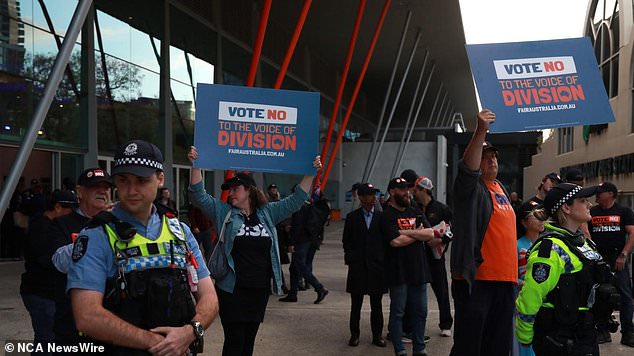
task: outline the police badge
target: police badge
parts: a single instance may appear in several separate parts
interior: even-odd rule
[[[542,283],[548,279],[550,271],[550,266],[544,263],[535,263],[532,268],[532,277],[538,284]]]
[[[88,243],[88,237],[86,236],[79,236],[75,241],[73,247],[72,256],[72,260],[75,262],[79,261],[84,255],[86,251]]]

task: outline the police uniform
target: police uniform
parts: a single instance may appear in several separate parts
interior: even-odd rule
[[[160,213],[154,205],[146,226],[118,205],[110,213],[102,212],[92,219],[87,228],[82,231],[75,241],[72,254],[72,262],[68,275],[67,291],[74,289],[96,290],[104,295],[104,307],[123,319],[138,327],[146,330],[158,326],[183,326],[191,321],[196,312],[191,292],[195,291],[197,280],[210,276],[198,245],[190,229],[169,213]],[[130,153],[126,159],[134,164],[141,164],[159,169],[155,164],[161,161],[138,157],[137,150],[127,147],[126,152]],[[110,347],[110,353],[130,354],[134,352],[147,354],[147,351]]]
[[[581,231],[573,232],[554,224],[545,224],[545,231],[529,250],[525,283],[516,302],[517,315],[516,320],[516,337],[521,344],[532,344],[536,355],[598,355],[595,325],[599,319],[608,317],[613,309],[608,300],[615,289],[609,282],[610,270],[597,252],[593,243],[585,239]],[[558,195],[557,187],[573,184],[565,183],[553,188],[555,192],[549,193],[545,201],[545,207],[548,214],[552,217],[563,204],[571,199],[593,195],[596,187],[583,189],[579,186],[569,187],[556,200],[554,205],[549,203],[549,195]]]

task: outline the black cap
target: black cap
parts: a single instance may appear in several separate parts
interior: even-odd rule
[[[533,210],[542,208],[542,205],[535,201],[531,200],[530,200],[520,205],[517,212],[517,217],[521,220],[526,218],[529,214]]]
[[[362,184],[363,183],[357,182],[353,184],[351,188],[351,191],[354,191],[358,189]]]
[[[582,182],[584,179],[583,175],[580,169],[572,168],[567,171],[564,178],[566,182],[572,182],[570,181],[578,182]]]
[[[375,195],[379,190],[374,187],[371,183],[363,183],[358,187],[357,192],[358,195]]]
[[[269,190],[273,188],[278,188],[276,184],[270,184],[267,189],[268,190]]]
[[[396,177],[392,179],[391,179],[388,185],[388,191],[392,189],[401,188],[408,188],[413,187],[413,183],[410,183],[405,179],[401,177]]]
[[[104,170],[100,168],[89,168],[81,173],[77,180],[77,184],[81,186],[88,187],[94,186],[102,182],[105,182],[111,185],[110,177],[108,173]]]
[[[549,179],[557,184],[562,183],[562,180],[558,173],[552,172],[544,176],[544,177],[542,180],[542,182],[546,180],[547,179]]]
[[[618,188],[611,182],[604,182],[597,187],[597,194],[605,192],[612,192],[615,198],[618,194]]]
[[[243,185],[246,189],[251,186],[256,186],[255,182],[252,177],[248,174],[244,172],[237,172],[235,176],[228,179],[221,185],[221,190],[228,190],[232,187]]]
[[[33,186],[38,185],[40,184],[38,179],[37,178],[33,178],[30,182],[30,185]]]
[[[564,204],[576,198],[588,197],[594,195],[597,190],[597,186],[582,188],[581,186],[571,183],[561,183],[550,190],[545,197],[543,205],[548,216],[554,216],[558,209]]]
[[[499,152],[499,149],[491,144],[489,141],[484,141],[482,148],[482,152],[484,152],[488,150],[492,150],[496,152],[496,153]]]
[[[114,157],[114,165],[112,171],[112,175],[128,173],[141,177],[149,177],[158,170],[163,171],[163,156],[158,147],[151,143],[141,140],[132,140],[120,147],[117,151]]]
[[[418,178],[419,177],[415,171],[411,169],[405,169],[405,170],[401,172],[400,177],[404,178],[405,180],[413,186]]]
[[[75,195],[71,191],[63,190],[56,189],[56,190],[52,192],[51,201],[52,205],[55,205],[56,203],[60,203],[62,207],[75,207],[77,204],[77,199]]]

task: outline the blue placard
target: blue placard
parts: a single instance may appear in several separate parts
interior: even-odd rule
[[[490,126],[490,132],[510,132],[606,123],[615,121],[589,38],[584,38],[511,43],[465,45],[482,106],[496,112],[496,122]]]
[[[196,119],[194,141],[199,153],[199,159],[194,163],[194,167],[233,170],[245,170],[257,172],[292,173],[299,174],[315,173],[311,163],[318,152],[319,106],[320,93],[235,86],[205,84],[199,83],[197,88],[196,109]]]

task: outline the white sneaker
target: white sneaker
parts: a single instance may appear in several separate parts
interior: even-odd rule
[[[440,335],[444,337],[451,337],[452,335],[451,330],[449,330],[441,329]]]

